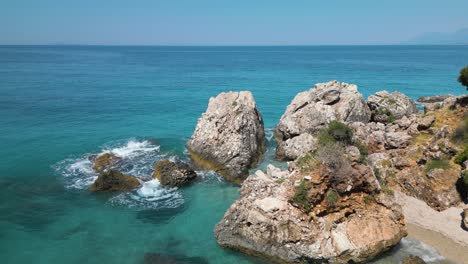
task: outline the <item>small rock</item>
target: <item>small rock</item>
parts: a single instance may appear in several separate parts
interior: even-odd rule
[[[426,115],[426,116],[419,120],[418,125],[418,130],[425,130],[431,127],[431,126],[434,122],[435,121],[435,117],[431,115]]]
[[[107,171],[103,171],[98,177],[94,183],[90,187],[90,191],[128,191],[137,188],[140,184],[139,180],[135,177],[128,175],[122,173],[116,170],[111,169]]]
[[[153,177],[159,180],[159,182],[163,185],[174,187],[180,186],[188,183],[196,178],[197,176],[196,172],[188,165],[184,163],[179,161],[175,162],[170,161],[166,159],[167,160],[161,160],[157,162],[154,168]]]
[[[304,176],[304,180],[309,181],[313,180],[312,179],[312,177],[308,175],[306,176]]]
[[[421,258],[417,256],[406,256],[408,257],[403,257],[402,262],[402,264],[426,264],[426,262]]]

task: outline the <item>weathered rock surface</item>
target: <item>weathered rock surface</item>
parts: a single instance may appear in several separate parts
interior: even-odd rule
[[[217,241],[221,246],[238,250],[254,255],[264,256],[275,262],[299,263],[316,261],[333,263],[364,262],[389,249],[398,243],[402,237],[406,235],[401,209],[395,202],[392,196],[379,193],[367,194],[361,192],[363,186],[373,186],[376,180],[369,171],[365,172],[372,183],[358,185],[344,189],[333,205],[327,205],[327,187],[336,186],[331,177],[313,174],[304,176],[296,171],[284,174],[290,176],[284,181],[275,180],[269,175],[259,171],[254,175],[250,175],[242,185],[239,198],[228,210],[215,229],[215,236]],[[308,214],[297,207],[291,200],[295,190],[294,183],[301,178],[309,184],[315,184],[309,190],[309,199],[317,198]],[[347,184],[352,184],[355,178]]]
[[[128,175],[122,173],[116,170],[111,169],[101,172],[100,174],[94,183],[90,187],[90,191],[128,191],[137,188],[140,184],[139,180],[135,177]]]
[[[418,99],[418,102],[421,102],[424,106],[424,111],[427,112],[436,111],[440,109],[453,109],[458,105],[462,107],[465,107],[468,103],[468,95],[452,96],[454,95],[442,95],[440,96],[432,96],[422,97]]]
[[[96,172],[100,173],[113,167],[117,165],[121,160],[121,158],[111,153],[104,153],[96,157],[93,163],[93,168]]]
[[[405,95],[397,91],[392,93],[385,91],[379,91],[373,95],[369,96],[367,102],[371,110],[375,112],[387,110],[397,119],[414,114],[418,112],[415,102]]]
[[[285,141],[280,142],[277,148],[276,153],[276,158],[282,160],[291,159],[293,160],[299,157],[303,156],[309,152],[315,150],[317,146],[317,139],[310,134],[305,133],[298,136],[288,139]]]
[[[275,137],[278,143],[278,158],[285,159],[293,159],[297,157],[296,153],[304,151],[308,148],[313,148],[310,137],[302,136],[301,141],[307,138],[307,145],[300,151],[293,150],[292,143],[287,141],[304,134],[313,134],[326,126],[330,121],[335,120],[346,122],[360,122],[367,123],[370,119],[371,113],[364,99],[357,89],[357,85],[332,81],[327,83],[321,83],[317,84],[310,90],[297,94],[285,111],[275,129]],[[291,152],[291,156],[287,155]]]
[[[238,183],[242,182],[248,175],[248,169],[255,165],[260,161],[265,150],[265,140],[263,120],[261,115],[257,108],[253,97],[251,93],[247,91],[233,92],[222,93],[214,98],[210,98],[207,110],[200,118],[193,134],[187,145],[190,155],[193,161],[202,168],[213,169],[229,180]]]
[[[162,185],[174,187],[180,186],[188,183],[195,179],[197,176],[196,172],[187,164],[179,161],[174,162],[167,160],[161,160],[157,162],[154,168],[153,177],[159,180]]]

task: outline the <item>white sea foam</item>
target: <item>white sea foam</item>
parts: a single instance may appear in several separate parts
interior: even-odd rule
[[[175,208],[183,204],[184,200],[182,195],[177,188],[170,188],[162,186],[157,179],[154,179],[144,183],[137,191],[128,193],[123,193],[116,196],[110,199],[110,203],[118,205],[124,205],[131,208],[142,209],[170,208]]]
[[[115,155],[122,158],[132,158],[138,156],[145,155],[145,153],[150,152],[159,151],[160,147],[161,146],[151,144],[151,142],[145,140],[143,141],[130,140],[125,146],[118,147],[104,150],[103,153],[107,152]]]
[[[274,128],[266,128],[264,129],[265,131],[265,137],[267,141],[272,141],[274,136]]]

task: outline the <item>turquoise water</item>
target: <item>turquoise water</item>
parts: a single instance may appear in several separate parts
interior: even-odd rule
[[[203,171],[195,184],[183,189],[166,189],[151,181],[138,191],[121,194],[91,194],[86,187],[96,176],[90,168],[89,155],[111,150],[127,158],[122,170],[143,177],[149,177],[153,163],[160,158],[186,158],[184,144],[191,134],[201,113],[205,110],[209,97],[228,90],[251,90],[263,115],[269,136],[287,105],[296,93],[310,88],[316,83],[334,79],[357,84],[365,97],[381,89],[399,90],[414,98],[424,95],[451,93],[460,94],[466,92],[456,81],[458,70],[468,62],[468,46],[406,46],[298,47],[112,47],[72,46],[0,46],[0,238],[0,256],[3,263],[142,263],[146,253],[163,253],[180,257],[195,263],[260,263],[260,260],[219,248],[213,237],[213,228],[237,196],[238,187],[228,184],[213,173]],[[384,261],[395,258],[407,252],[404,245]],[[270,148],[263,166],[272,159],[273,143],[269,142]],[[436,260],[437,256],[425,248],[424,254]],[[405,241],[416,248],[417,241]]]

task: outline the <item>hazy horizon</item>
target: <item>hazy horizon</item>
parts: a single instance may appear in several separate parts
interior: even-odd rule
[[[111,46],[346,46],[418,44],[417,39],[423,39],[422,44],[430,44],[425,36],[430,35],[433,42],[443,44],[451,39],[450,35],[468,27],[468,17],[465,13],[468,8],[468,2],[460,0],[445,2],[434,0],[425,1],[417,0],[409,2],[401,0],[386,2],[378,2],[367,0],[349,2],[337,0],[314,2],[302,0],[291,2],[251,1],[241,0],[234,3],[227,1],[200,0],[196,2],[180,1],[161,1],[139,0],[131,2],[122,0],[116,0],[109,3],[86,0],[75,2],[52,0],[35,1],[29,0],[4,0],[0,5],[0,45],[88,45]],[[456,44],[468,44],[468,37],[464,37]],[[443,40],[433,39],[442,36]]]

